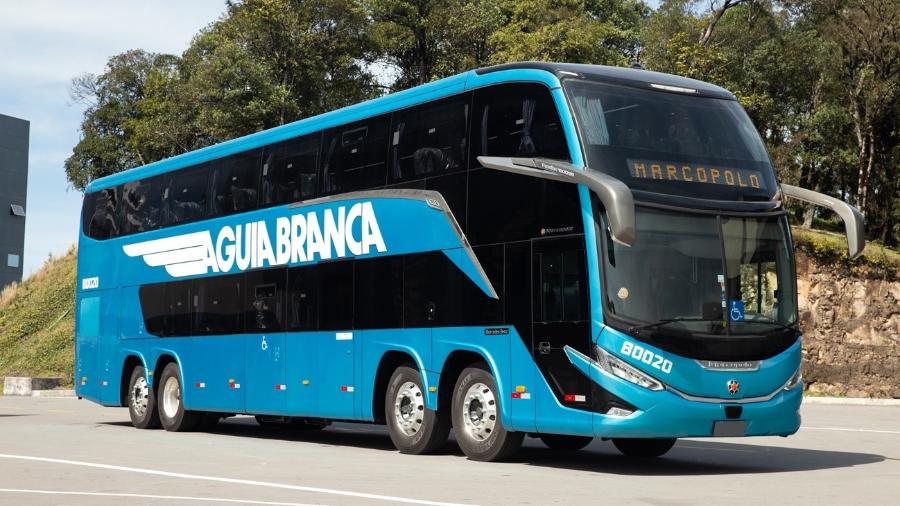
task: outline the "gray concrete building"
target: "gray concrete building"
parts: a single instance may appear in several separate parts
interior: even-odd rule
[[[29,122],[24,120],[0,114],[0,289],[12,282],[21,280],[23,273],[24,236],[25,232],[29,137]]]

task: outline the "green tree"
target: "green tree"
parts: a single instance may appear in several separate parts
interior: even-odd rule
[[[647,6],[641,2],[629,1],[624,2],[572,0],[505,0],[500,3],[506,20],[503,26],[491,35],[490,42],[495,49],[491,59],[494,63],[529,60],[557,61],[615,65],[626,65],[637,55],[639,22],[647,14]]]
[[[73,100],[87,106],[81,126],[81,139],[73,149],[73,154],[64,162],[67,178],[75,188],[83,190],[91,180],[152,161],[158,156],[154,153],[130,141],[142,118],[138,107],[145,95],[146,82],[162,74],[168,74],[177,64],[177,56],[150,53],[140,50],[132,50],[112,57],[108,62],[104,73],[100,75],[84,74],[74,79],[70,91]]]

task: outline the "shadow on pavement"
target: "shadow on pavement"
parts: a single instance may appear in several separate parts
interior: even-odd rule
[[[584,450],[573,452],[562,452],[548,449],[536,439],[526,438],[524,446],[508,463],[513,464],[611,474],[649,476],[686,476],[774,473],[846,468],[885,461],[884,456],[874,454],[735,443],[718,440],[679,440],[675,447],[663,457],[655,459],[635,459],[623,457],[610,442],[596,440]],[[363,424],[337,423],[323,430],[305,430],[288,427],[264,428],[248,417],[238,417],[225,420],[206,432],[217,435],[360,448],[396,452],[384,426]],[[461,458],[466,458],[456,444],[451,433],[450,441],[436,453]],[[129,422],[104,422],[102,425],[132,427]]]

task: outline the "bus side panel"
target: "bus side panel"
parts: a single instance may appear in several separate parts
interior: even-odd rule
[[[285,383],[288,387],[286,399],[286,412],[292,416],[320,417],[319,411],[318,392],[320,388],[316,369],[317,365],[318,347],[320,339],[319,334],[313,333],[295,333],[286,335],[285,347],[286,355],[286,366]]]
[[[98,349],[100,384],[100,402],[107,406],[121,406],[121,394],[120,385],[124,358],[120,356],[118,307],[121,300],[121,290],[120,288],[99,291],[101,297],[100,312],[100,329],[98,339]]]
[[[317,365],[316,376],[318,380],[318,408],[319,416],[324,418],[347,419],[354,418],[355,414],[356,384],[354,380],[354,346],[361,332],[348,330],[313,333],[317,341],[316,349]]]
[[[415,362],[414,367],[422,374],[423,390],[426,394],[426,407],[433,410],[437,409],[437,393],[428,393],[429,386],[438,386],[429,384],[429,379],[424,366],[430,363],[432,329],[423,328],[421,329],[390,329],[366,331],[361,339],[362,346],[361,355],[361,376],[359,396],[360,401],[359,418],[370,421],[374,419],[373,407],[375,403],[384,403],[384,391],[374,391],[376,377],[381,359],[389,352],[393,351],[405,353],[411,356]],[[390,370],[389,375],[394,373]]]
[[[519,335],[515,327],[510,327],[510,385],[514,393],[519,385],[525,388],[516,399],[511,397],[510,406],[511,426],[522,431],[536,431],[535,418],[536,401],[535,394],[540,391],[539,386],[545,383],[540,373],[536,367],[532,356]]]
[[[266,334],[258,333],[252,333],[243,336],[245,347],[245,364],[246,386],[245,411],[254,414],[262,414],[279,415],[284,414],[286,407],[286,397],[289,389],[285,379],[285,362],[286,358],[285,341],[285,334],[281,333]]]
[[[240,413],[244,411],[244,352],[243,347],[245,335],[226,335],[224,336],[200,336],[190,338],[190,350],[182,365],[184,378],[185,388],[193,393],[190,397],[190,409],[229,413]]]
[[[75,345],[76,343],[75,356],[76,360],[74,382],[77,395],[98,402],[100,401],[99,346],[98,347],[100,328],[101,304],[101,297],[99,291],[78,294],[76,304],[77,312]]]

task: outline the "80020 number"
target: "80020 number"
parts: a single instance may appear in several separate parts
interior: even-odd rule
[[[629,341],[624,341],[620,350],[622,354],[629,356],[661,371],[667,374],[671,372],[673,366],[672,362],[664,357],[633,343]]]

